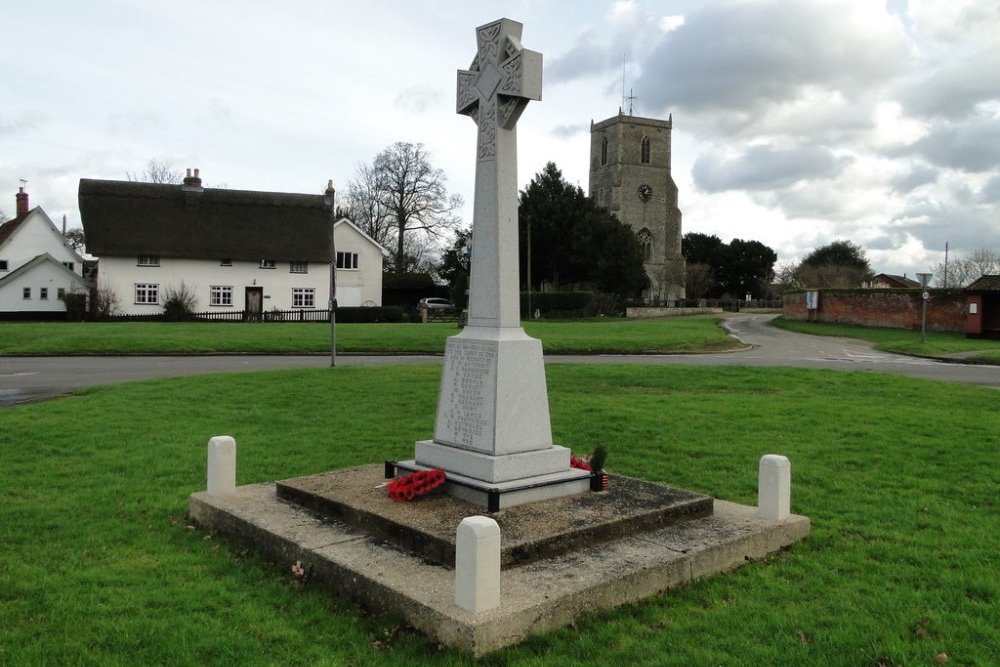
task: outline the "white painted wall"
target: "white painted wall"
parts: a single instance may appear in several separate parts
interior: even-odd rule
[[[8,260],[8,271],[13,271],[38,255],[48,253],[60,262],[70,262],[74,264],[73,271],[78,275],[83,276],[83,258],[67,245],[63,236],[40,207],[36,207],[0,248],[0,260]],[[0,278],[7,273],[0,272]]]
[[[36,312],[65,312],[65,305],[58,297],[58,290],[62,287],[68,294],[75,287],[81,292],[81,279],[74,280],[62,267],[51,262],[42,262],[25,272],[4,283],[0,288],[0,311],[9,312],[25,311]],[[26,287],[31,289],[31,298],[23,299],[23,291]],[[41,299],[41,288],[46,288],[48,292],[47,299]]]
[[[339,306],[359,306],[369,301],[379,306],[382,304],[382,277],[383,262],[382,249],[346,221],[336,223],[334,239],[337,252],[358,253],[358,270],[349,270],[341,269],[337,271],[337,293]]]
[[[104,257],[99,258],[98,284],[101,289],[110,287],[117,297],[119,314],[155,314],[161,312],[166,292],[170,288],[179,289],[182,284],[194,294],[197,302],[195,310],[199,312],[242,311],[245,307],[246,287],[263,287],[263,312],[274,309],[287,310],[293,309],[293,288],[313,288],[315,297],[313,308],[326,309],[330,300],[329,265],[322,263],[308,262],[307,273],[291,273],[289,261],[279,261],[274,269],[260,269],[259,261],[233,261],[231,266],[221,266],[221,259],[211,260],[160,258],[159,266],[138,266],[138,257]],[[337,269],[338,306],[359,306],[367,302],[382,304],[382,249],[351,225],[341,221],[335,225],[336,251],[358,253],[358,269]],[[159,304],[135,304],[136,284],[153,284],[158,286]],[[233,306],[211,306],[210,299],[212,285],[233,287]]]

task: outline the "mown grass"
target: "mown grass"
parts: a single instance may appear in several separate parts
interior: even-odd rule
[[[793,464],[793,510],[812,517],[811,537],[775,557],[625,608],[589,616],[574,625],[487,657],[486,665],[920,665],[945,652],[953,664],[1000,665],[995,623],[1000,616],[1000,467],[1000,422],[994,390],[879,375],[786,369],[646,367],[560,365],[547,368],[555,440],[585,453],[603,442],[610,450],[608,467],[615,472],[657,480],[745,503],[755,502],[757,462],[762,453],[785,453]],[[409,455],[414,441],[431,433],[439,366],[352,367],[193,377],[90,390],[78,396],[0,410],[0,664],[460,665],[473,661],[415,635],[395,618],[369,615],[351,603],[291,579],[287,563],[270,564],[187,526],[186,496],[204,485],[206,442],[211,435],[232,434],[239,443],[238,483],[258,482]]]
[[[989,363],[1000,363],[1000,341],[984,339],[974,339],[966,338],[965,334],[953,332],[926,332],[926,342],[921,342],[921,331],[875,327],[866,327],[815,322],[807,322],[777,318],[771,323],[784,329],[801,333],[862,339],[872,342],[877,349],[904,354],[935,357],[957,355],[967,360]]]
[[[330,328],[322,324],[269,323],[265,324],[224,323],[1,323],[0,328],[0,355],[151,354],[328,354],[330,349]],[[643,320],[606,319],[524,322],[527,334],[542,339],[546,353],[658,353],[714,351],[736,347],[738,343],[726,335],[711,317],[684,317]],[[459,332],[454,323],[429,323],[425,324],[341,324],[336,327],[337,350],[343,353],[366,354],[443,354],[446,338]]]

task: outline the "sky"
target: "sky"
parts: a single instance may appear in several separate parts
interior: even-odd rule
[[[543,99],[529,104],[518,124],[518,181],[522,188],[552,160],[567,180],[588,190],[589,125],[618,114],[626,90],[635,116],[673,119],[673,177],[679,188],[684,231],[761,241],[777,251],[779,264],[800,259],[819,246],[843,238],[863,246],[875,272],[915,274],[943,260],[946,242],[953,258],[980,248],[1000,249],[1000,4],[995,0],[450,0],[309,0],[173,3],[118,0],[1,2],[6,30],[0,63],[0,208],[12,217],[19,181],[55,222],[80,227],[77,194],[79,178],[123,179],[155,157],[182,169],[198,167],[206,187],[320,193],[330,178],[341,193],[360,165],[397,140],[425,144],[434,166],[443,170],[450,191],[465,197],[464,222],[471,225],[476,135],[472,119],[455,113],[456,71],[468,68],[475,53],[475,27],[505,17],[524,23],[522,45],[544,54]]]

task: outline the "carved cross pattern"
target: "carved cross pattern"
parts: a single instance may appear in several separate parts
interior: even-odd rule
[[[478,153],[480,160],[496,157],[496,133],[498,129],[512,130],[529,100],[541,100],[542,66],[542,54],[522,48],[520,41],[523,25],[507,18],[477,28],[478,52],[468,70],[458,70],[457,112],[472,117],[479,127]]]

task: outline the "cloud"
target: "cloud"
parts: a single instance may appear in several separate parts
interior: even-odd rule
[[[37,109],[28,109],[13,116],[0,116],[0,136],[39,129],[45,125],[49,119],[48,115],[44,111]]]
[[[984,203],[1000,204],[1000,174],[993,176],[982,188],[979,193],[979,200]]]
[[[921,68],[920,75],[909,80],[901,89],[900,98],[907,112],[917,116],[959,119],[973,113],[977,105],[986,102],[1000,100],[1000,44],[993,43],[990,48],[980,49],[974,52],[953,54],[941,64],[926,71]]]
[[[551,131],[552,135],[560,139],[567,139],[572,137],[589,131],[588,125],[584,123],[580,123],[578,124],[565,124],[554,127]]]
[[[907,193],[922,185],[932,183],[937,180],[938,172],[936,169],[925,164],[915,164],[907,172],[902,173],[891,179],[890,183],[894,190],[899,193]]]
[[[758,190],[788,187],[802,180],[836,177],[842,170],[846,162],[825,147],[801,146],[785,149],[777,149],[769,145],[750,146],[742,155],[724,156],[711,152],[702,153],[696,160],[691,171],[696,186],[708,192],[716,192],[739,189]]]
[[[879,88],[905,70],[910,49],[898,19],[872,2],[843,3],[830,0],[797,1],[763,0],[751,3],[738,0],[724,0],[702,5],[687,17],[683,25],[661,37],[658,45],[643,62],[637,87],[658,109],[679,109],[693,113],[734,114],[750,118],[774,107],[797,100],[811,90],[837,91],[848,99]]]
[[[906,154],[917,154],[934,164],[970,172],[981,172],[996,168],[1000,163],[1000,118],[983,115],[979,115],[961,123],[939,122],[933,124],[928,135],[908,146],[902,152]]]
[[[395,97],[393,104],[395,108],[405,111],[418,114],[427,112],[440,105],[444,97],[442,91],[432,87],[416,85],[407,88]]]
[[[546,81],[552,83],[564,82],[601,73],[607,70],[612,63],[608,48],[600,43],[598,34],[591,29],[581,34],[572,48],[566,53],[544,63],[544,76]]]

